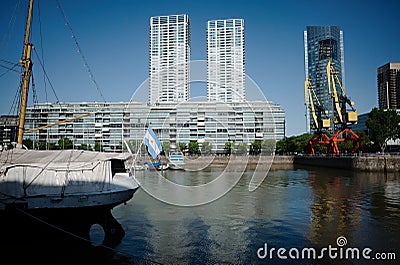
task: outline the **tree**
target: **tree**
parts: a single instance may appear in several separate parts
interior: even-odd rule
[[[71,140],[68,138],[61,138],[60,140],[59,138],[58,144],[60,149],[71,149],[73,148],[73,144]]]
[[[210,154],[212,150],[213,147],[212,144],[206,141],[202,143],[201,152],[204,154]]]
[[[225,144],[224,151],[225,149],[225,154],[227,155],[231,155],[232,147],[232,143],[230,142],[226,142]]]
[[[198,145],[197,141],[192,141],[194,142],[189,142],[188,146],[188,150],[191,155],[194,155],[198,153],[199,149],[199,143]]]
[[[164,142],[162,143],[162,147],[164,154],[168,154],[170,149],[171,149],[171,145],[169,141],[168,142]]]
[[[23,145],[24,145],[29,149],[33,149],[33,141],[30,139],[24,139],[23,141]]]
[[[235,145],[235,148],[236,154],[247,154],[248,152],[248,145],[245,143],[239,143]]]
[[[99,141],[95,141],[94,150],[98,152],[101,151],[102,151],[101,148],[100,142]]]
[[[186,144],[181,142],[179,142],[178,145],[180,151],[183,152],[186,148]]]
[[[385,110],[381,109],[373,108],[371,112],[369,113],[368,118],[366,122],[367,127],[369,130],[369,137],[372,142],[378,147],[379,147],[382,152],[384,152],[388,141],[391,139],[395,140],[398,137],[400,129],[399,122],[400,124],[400,118],[397,114],[395,110]]]
[[[253,141],[253,142],[250,147],[250,154],[253,155],[257,155],[261,153],[262,143],[262,141],[260,140],[257,140]]]
[[[300,153],[304,152],[309,140],[311,139],[313,135],[311,134],[306,133],[301,135],[288,137],[284,139],[280,140],[276,143],[276,152],[281,154],[286,153],[296,153],[294,152]],[[323,152],[323,147],[317,147],[320,152]]]
[[[262,142],[262,153],[270,154],[274,152],[276,147],[276,140],[274,139],[267,139]]]
[[[79,150],[88,150],[88,148],[87,144],[82,143],[79,147]]]

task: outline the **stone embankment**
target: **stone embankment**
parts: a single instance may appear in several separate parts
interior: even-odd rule
[[[373,156],[353,156],[349,157],[323,156],[295,156],[292,163],[299,165],[304,165],[336,168],[354,170],[359,171],[382,172],[400,172],[400,156],[380,155],[375,155]]]
[[[224,167],[228,165],[233,168],[237,167],[242,168],[245,163],[247,168],[255,168],[255,167],[268,169],[272,165],[273,168],[278,168],[296,165],[300,165],[335,168],[359,171],[382,172],[400,172],[400,156],[380,155],[347,156],[282,156],[278,155],[274,156],[233,156],[209,156],[191,157],[186,160],[186,166],[189,168],[198,169],[199,167],[204,168],[210,165],[215,166],[222,166]]]

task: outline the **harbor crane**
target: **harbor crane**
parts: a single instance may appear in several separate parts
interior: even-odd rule
[[[325,145],[329,147],[331,142],[330,138],[324,131],[330,129],[330,120],[328,116],[328,112],[323,106],[315,93],[315,89],[311,82],[311,78],[307,77],[304,83],[304,104],[307,105],[307,99],[308,101],[308,107],[310,111],[312,119],[311,124],[311,128],[315,130],[313,137],[309,141],[306,148],[306,152],[309,154],[315,154],[315,145]]]
[[[334,68],[334,64],[332,61],[328,61],[326,69],[328,88],[328,92],[331,97],[333,101],[333,122],[335,126],[336,130],[331,138],[330,148],[328,150],[328,154],[339,154],[339,150],[338,145],[339,142],[353,142],[352,151],[353,153],[357,145],[363,149],[364,149],[362,142],[359,136],[349,128],[349,124],[357,124],[358,120],[357,112],[354,107],[355,104],[350,99],[346,94],[338,75],[338,72]],[[337,92],[340,88],[340,93]]]

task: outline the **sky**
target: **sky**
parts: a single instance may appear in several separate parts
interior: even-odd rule
[[[245,63],[246,75],[256,83],[268,100],[280,105],[286,114],[286,136],[306,133],[305,106],[303,100],[303,85],[305,78],[303,33],[307,26],[320,26],[331,25],[340,27],[344,35],[345,87],[346,93],[355,103],[355,107],[360,114],[369,112],[373,107],[377,107],[377,68],[389,62],[400,62],[400,0],[295,1],[266,1],[170,0],[136,1],[126,0],[35,0],[31,42],[36,46],[32,56],[34,64],[33,73],[36,95],[39,102],[51,101],[73,102],[92,101],[129,101],[136,90],[149,77],[149,21],[151,16],[179,14],[188,14],[190,21],[191,60],[206,60],[206,24],[209,19],[243,18],[245,22]],[[22,52],[28,0],[0,0],[0,115],[9,114],[19,85],[19,74],[4,67],[19,62]],[[191,93],[206,96],[205,89],[193,85]],[[80,52],[60,10],[63,10],[80,48]],[[33,93],[31,88],[28,103],[32,105]],[[46,81],[42,64],[50,82]],[[88,72],[84,62],[86,61],[92,76]]]

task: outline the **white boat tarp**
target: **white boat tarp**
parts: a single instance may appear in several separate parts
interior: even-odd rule
[[[122,154],[105,153],[77,150],[45,151],[13,149],[6,151],[0,152],[0,192],[4,195],[20,198],[27,196],[56,195],[75,194],[86,194],[110,191],[112,179],[111,164],[113,159],[124,160],[128,157]]]

